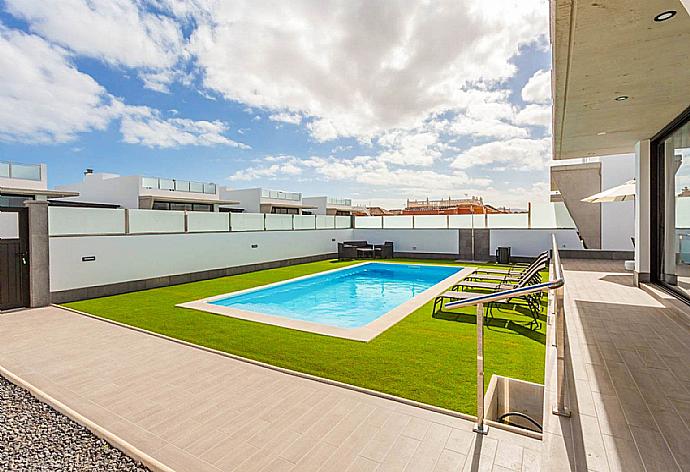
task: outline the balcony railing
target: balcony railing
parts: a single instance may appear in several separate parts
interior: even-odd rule
[[[484,343],[483,334],[484,304],[508,300],[535,293],[553,291],[554,296],[550,314],[554,315],[555,335],[555,342],[557,353],[557,398],[552,410],[553,414],[567,417],[571,415],[567,404],[566,387],[565,338],[565,323],[564,288],[565,282],[556,237],[552,235],[551,265],[553,269],[550,274],[549,281],[541,283],[488,294],[477,294],[477,296],[459,301],[452,301],[445,304],[443,308],[452,309],[470,306],[476,306],[477,330],[477,380],[476,388],[477,400],[477,422],[473,431],[483,434],[488,433],[488,426],[485,422],[484,387]]]
[[[265,198],[283,200],[300,201],[302,197],[302,193],[292,192],[287,192],[262,189],[261,192],[261,198]]]
[[[41,173],[41,166],[36,164],[24,164],[2,161],[0,161],[0,177],[36,181],[41,181],[42,178]]]
[[[327,204],[336,205],[347,206],[351,206],[352,203],[351,199],[343,198],[338,198],[328,197],[327,200]]]
[[[208,183],[193,181],[147,177],[142,177],[142,187],[146,189],[152,189],[174,191],[194,193],[212,194],[216,194],[217,188],[216,183]]]

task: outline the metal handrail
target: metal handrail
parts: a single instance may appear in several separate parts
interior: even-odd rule
[[[475,432],[485,434],[489,431],[484,421],[484,373],[483,332],[484,304],[523,296],[539,292],[554,291],[554,304],[556,335],[555,340],[557,351],[557,404],[553,409],[553,413],[562,416],[571,416],[565,402],[565,358],[564,354],[565,332],[563,293],[565,282],[556,237],[552,235],[551,261],[554,271],[548,282],[524,286],[489,294],[480,294],[474,297],[463,300],[453,301],[445,304],[444,308],[450,309],[476,305],[477,327],[477,422],[474,428]]]

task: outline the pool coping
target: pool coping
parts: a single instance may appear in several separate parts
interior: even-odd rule
[[[459,271],[425,290],[416,296],[392,309],[366,325],[355,328],[343,328],[323,324],[248,311],[212,304],[210,302],[231,296],[235,296],[318,276],[365,265],[373,262],[383,264],[400,264],[395,262],[379,261],[369,261],[335,269],[319,272],[233,292],[217,295],[174,305],[178,307],[192,309],[219,315],[317,334],[364,342],[370,341],[397,323],[432,299],[443,289],[465,278],[477,269],[473,267],[464,267]],[[440,267],[453,267],[446,264],[407,264]]]

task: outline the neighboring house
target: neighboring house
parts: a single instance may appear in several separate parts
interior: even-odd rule
[[[302,214],[304,210],[311,211],[317,208],[313,205],[308,204],[303,201],[301,193],[272,190],[262,188],[234,189],[220,187],[220,196],[224,199],[229,199],[237,201],[239,206],[244,212],[251,213],[297,214]],[[227,211],[233,211],[229,207]]]
[[[634,201],[603,203],[594,203],[583,202],[582,199],[624,183],[635,177],[635,157],[629,153],[620,155],[600,156],[567,160],[550,166],[551,182],[551,202],[564,204],[576,225],[581,238],[587,248],[609,250],[633,250],[635,207]]]
[[[219,211],[219,206],[237,204],[235,200],[224,200],[220,198],[218,187],[215,183],[198,182],[186,180],[139,176],[121,176],[116,174],[102,173],[94,173],[89,169],[85,172],[83,182],[56,187],[59,189],[79,192],[79,196],[65,201],[76,202],[88,202],[94,204],[103,204],[118,205],[123,208],[132,209],[179,210],[194,211]]]
[[[505,213],[505,211],[497,209],[490,205],[484,204],[483,199],[474,196],[470,198],[458,199],[447,198],[449,199],[431,200],[430,199],[415,201],[407,200],[406,208],[402,210],[402,215],[452,215],[475,214],[488,214]]]
[[[48,190],[47,181],[47,166],[44,164],[30,164],[16,163],[0,161],[0,207],[20,207],[24,206],[24,201],[29,200],[47,200],[52,198],[73,197],[80,195],[76,192],[59,190]]]
[[[307,211],[311,214],[322,215],[334,215],[349,216],[358,210],[358,207],[353,206],[351,199],[343,198],[336,198],[324,196],[320,196],[318,197],[304,197],[302,200],[305,205],[309,205],[315,207],[314,209]]]

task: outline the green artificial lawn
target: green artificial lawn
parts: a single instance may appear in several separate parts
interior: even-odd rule
[[[179,303],[239,290],[349,265],[357,262],[322,261],[191,283],[69,303],[64,306],[204,346],[279,366],[335,380],[470,414],[475,414],[476,342],[475,307],[464,308],[455,315],[440,315],[445,319],[431,318],[432,300],[368,343],[309,333],[192,310],[174,307]],[[530,326],[530,317],[512,309],[513,305],[502,305],[485,327],[485,385],[493,373],[543,384],[545,344],[545,315],[539,329]],[[441,262],[406,259],[398,262]]]

